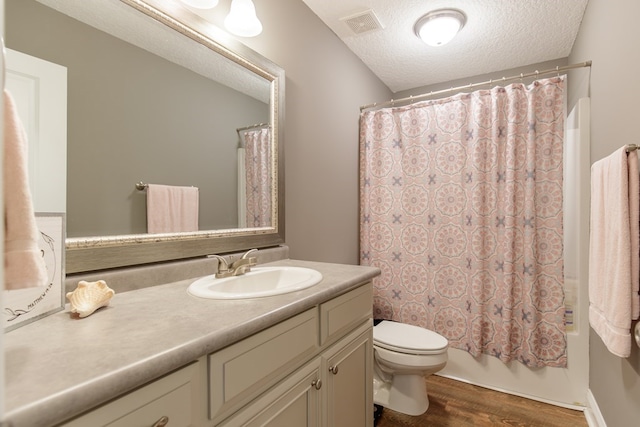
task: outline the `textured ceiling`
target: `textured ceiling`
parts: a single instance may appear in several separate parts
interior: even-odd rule
[[[394,92],[514,68],[569,56],[588,0],[344,0],[301,0]],[[455,8],[464,11],[467,17],[466,25],[453,41],[446,45],[438,47],[429,47],[414,35],[413,27],[417,19],[429,11],[442,8]],[[368,10],[372,10],[384,28],[355,34],[343,19]]]

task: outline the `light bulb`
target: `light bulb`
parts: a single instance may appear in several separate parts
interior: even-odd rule
[[[461,12],[454,10],[438,10],[429,13],[418,20],[414,28],[417,35],[427,44],[431,46],[441,46],[451,41],[464,25],[465,21],[465,16]]]
[[[262,32],[262,25],[257,17],[254,4],[251,0],[232,0],[230,11],[224,22],[225,28],[233,34],[243,37],[251,37],[256,36]]]

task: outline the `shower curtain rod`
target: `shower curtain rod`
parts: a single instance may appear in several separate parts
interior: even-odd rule
[[[242,131],[257,128],[264,127],[270,125],[267,123],[259,123],[257,124],[256,124],[239,128],[236,129],[237,134],[238,133]]]
[[[406,97],[400,99],[387,101],[382,103],[376,103],[365,105],[360,107],[361,112],[368,109],[381,108],[389,105],[393,106],[397,103],[413,102],[421,100],[435,95],[439,95],[451,92],[459,91],[465,89],[471,89],[480,86],[490,85],[494,83],[500,83],[513,80],[522,79],[535,76],[536,77],[543,75],[562,72],[568,70],[577,68],[590,67],[593,61],[589,60],[584,62],[555,68],[541,71],[536,70],[533,72],[523,73],[509,77],[503,77],[499,79],[491,79],[487,81],[476,83],[469,83],[469,84],[436,91],[433,91],[419,95]]]

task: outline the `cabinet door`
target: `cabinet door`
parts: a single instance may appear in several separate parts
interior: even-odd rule
[[[323,367],[326,379],[325,384],[326,414],[325,427],[334,427],[373,426],[373,388],[372,365],[373,361],[372,332],[372,323],[368,322],[340,341],[325,353],[326,358]]]
[[[214,423],[223,420],[266,391],[313,357],[318,352],[318,310],[313,308],[216,352],[209,355],[209,382],[210,388],[209,399],[210,403],[209,407],[210,417]]]
[[[317,358],[301,368],[289,377],[268,391],[263,395],[220,424],[218,426],[245,426],[249,427],[260,426],[281,427],[285,426],[306,427],[319,427],[321,394],[320,390],[322,385],[320,381],[320,359]]]

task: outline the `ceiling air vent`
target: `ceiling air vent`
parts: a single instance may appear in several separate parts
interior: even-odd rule
[[[372,31],[382,29],[382,25],[373,11],[374,10],[368,10],[363,12],[339,19],[344,22],[345,22],[350,29],[356,34],[361,34]]]

